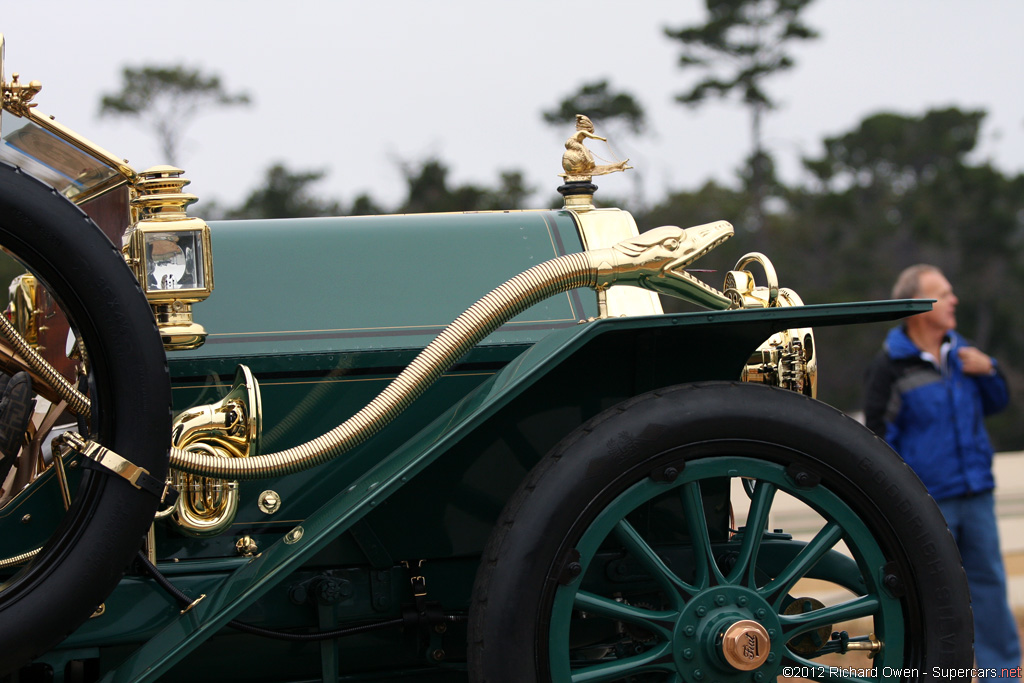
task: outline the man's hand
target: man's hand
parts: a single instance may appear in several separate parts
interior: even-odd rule
[[[992,360],[988,355],[973,347],[964,347],[957,350],[965,375],[987,375],[992,374],[994,368]]]

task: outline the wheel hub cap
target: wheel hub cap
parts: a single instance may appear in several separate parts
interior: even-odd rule
[[[771,645],[767,630],[760,624],[752,620],[741,620],[734,623],[725,630],[722,640],[722,655],[726,662],[737,670],[748,671],[758,668],[767,660]]]
[[[738,586],[715,586],[701,592],[688,601],[675,626],[673,636],[674,663],[683,680],[704,683],[739,681],[746,683],[762,683],[775,675],[780,662],[782,644],[778,636],[783,632],[777,611],[754,591]]]

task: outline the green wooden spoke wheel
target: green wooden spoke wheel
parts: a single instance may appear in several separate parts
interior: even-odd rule
[[[971,667],[971,615],[959,556],[935,504],[903,462],[870,432],[827,406],[790,392],[750,385],[708,384],[678,387],[635,398],[584,424],[540,463],[510,502],[486,551],[477,583],[471,622],[471,672],[477,680],[756,682],[804,678],[815,680],[914,680],[932,676],[932,668]]]

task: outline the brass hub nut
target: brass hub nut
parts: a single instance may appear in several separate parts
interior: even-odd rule
[[[761,666],[767,660],[771,646],[770,640],[767,630],[758,622],[751,620],[740,620],[729,626],[725,631],[722,638],[722,654],[727,663],[734,668],[741,671],[751,671]]]

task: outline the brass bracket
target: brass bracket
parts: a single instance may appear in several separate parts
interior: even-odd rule
[[[53,443],[59,450],[60,457],[65,457],[69,451],[78,452],[91,461],[127,480],[133,486],[137,489],[143,490],[157,497],[161,504],[172,504],[176,499],[179,492],[168,483],[151,475],[147,469],[136,465],[113,451],[90,440],[86,440],[76,432],[67,431],[55,438]]]
[[[423,598],[427,596],[426,583],[426,579],[422,574],[422,567],[425,561],[424,559],[414,563],[402,560],[400,564],[411,572],[410,582],[413,592],[415,598]]]
[[[20,83],[19,74],[13,73],[11,82],[5,83],[0,83],[0,90],[2,90],[2,100],[3,108],[7,109],[16,115],[24,117],[28,115],[30,109],[37,105],[30,101],[42,90],[42,84],[35,79],[26,84]]]
[[[185,609],[180,610],[179,615],[183,615],[187,613],[193,609],[196,605],[206,597],[205,592],[197,598],[184,608]]]

